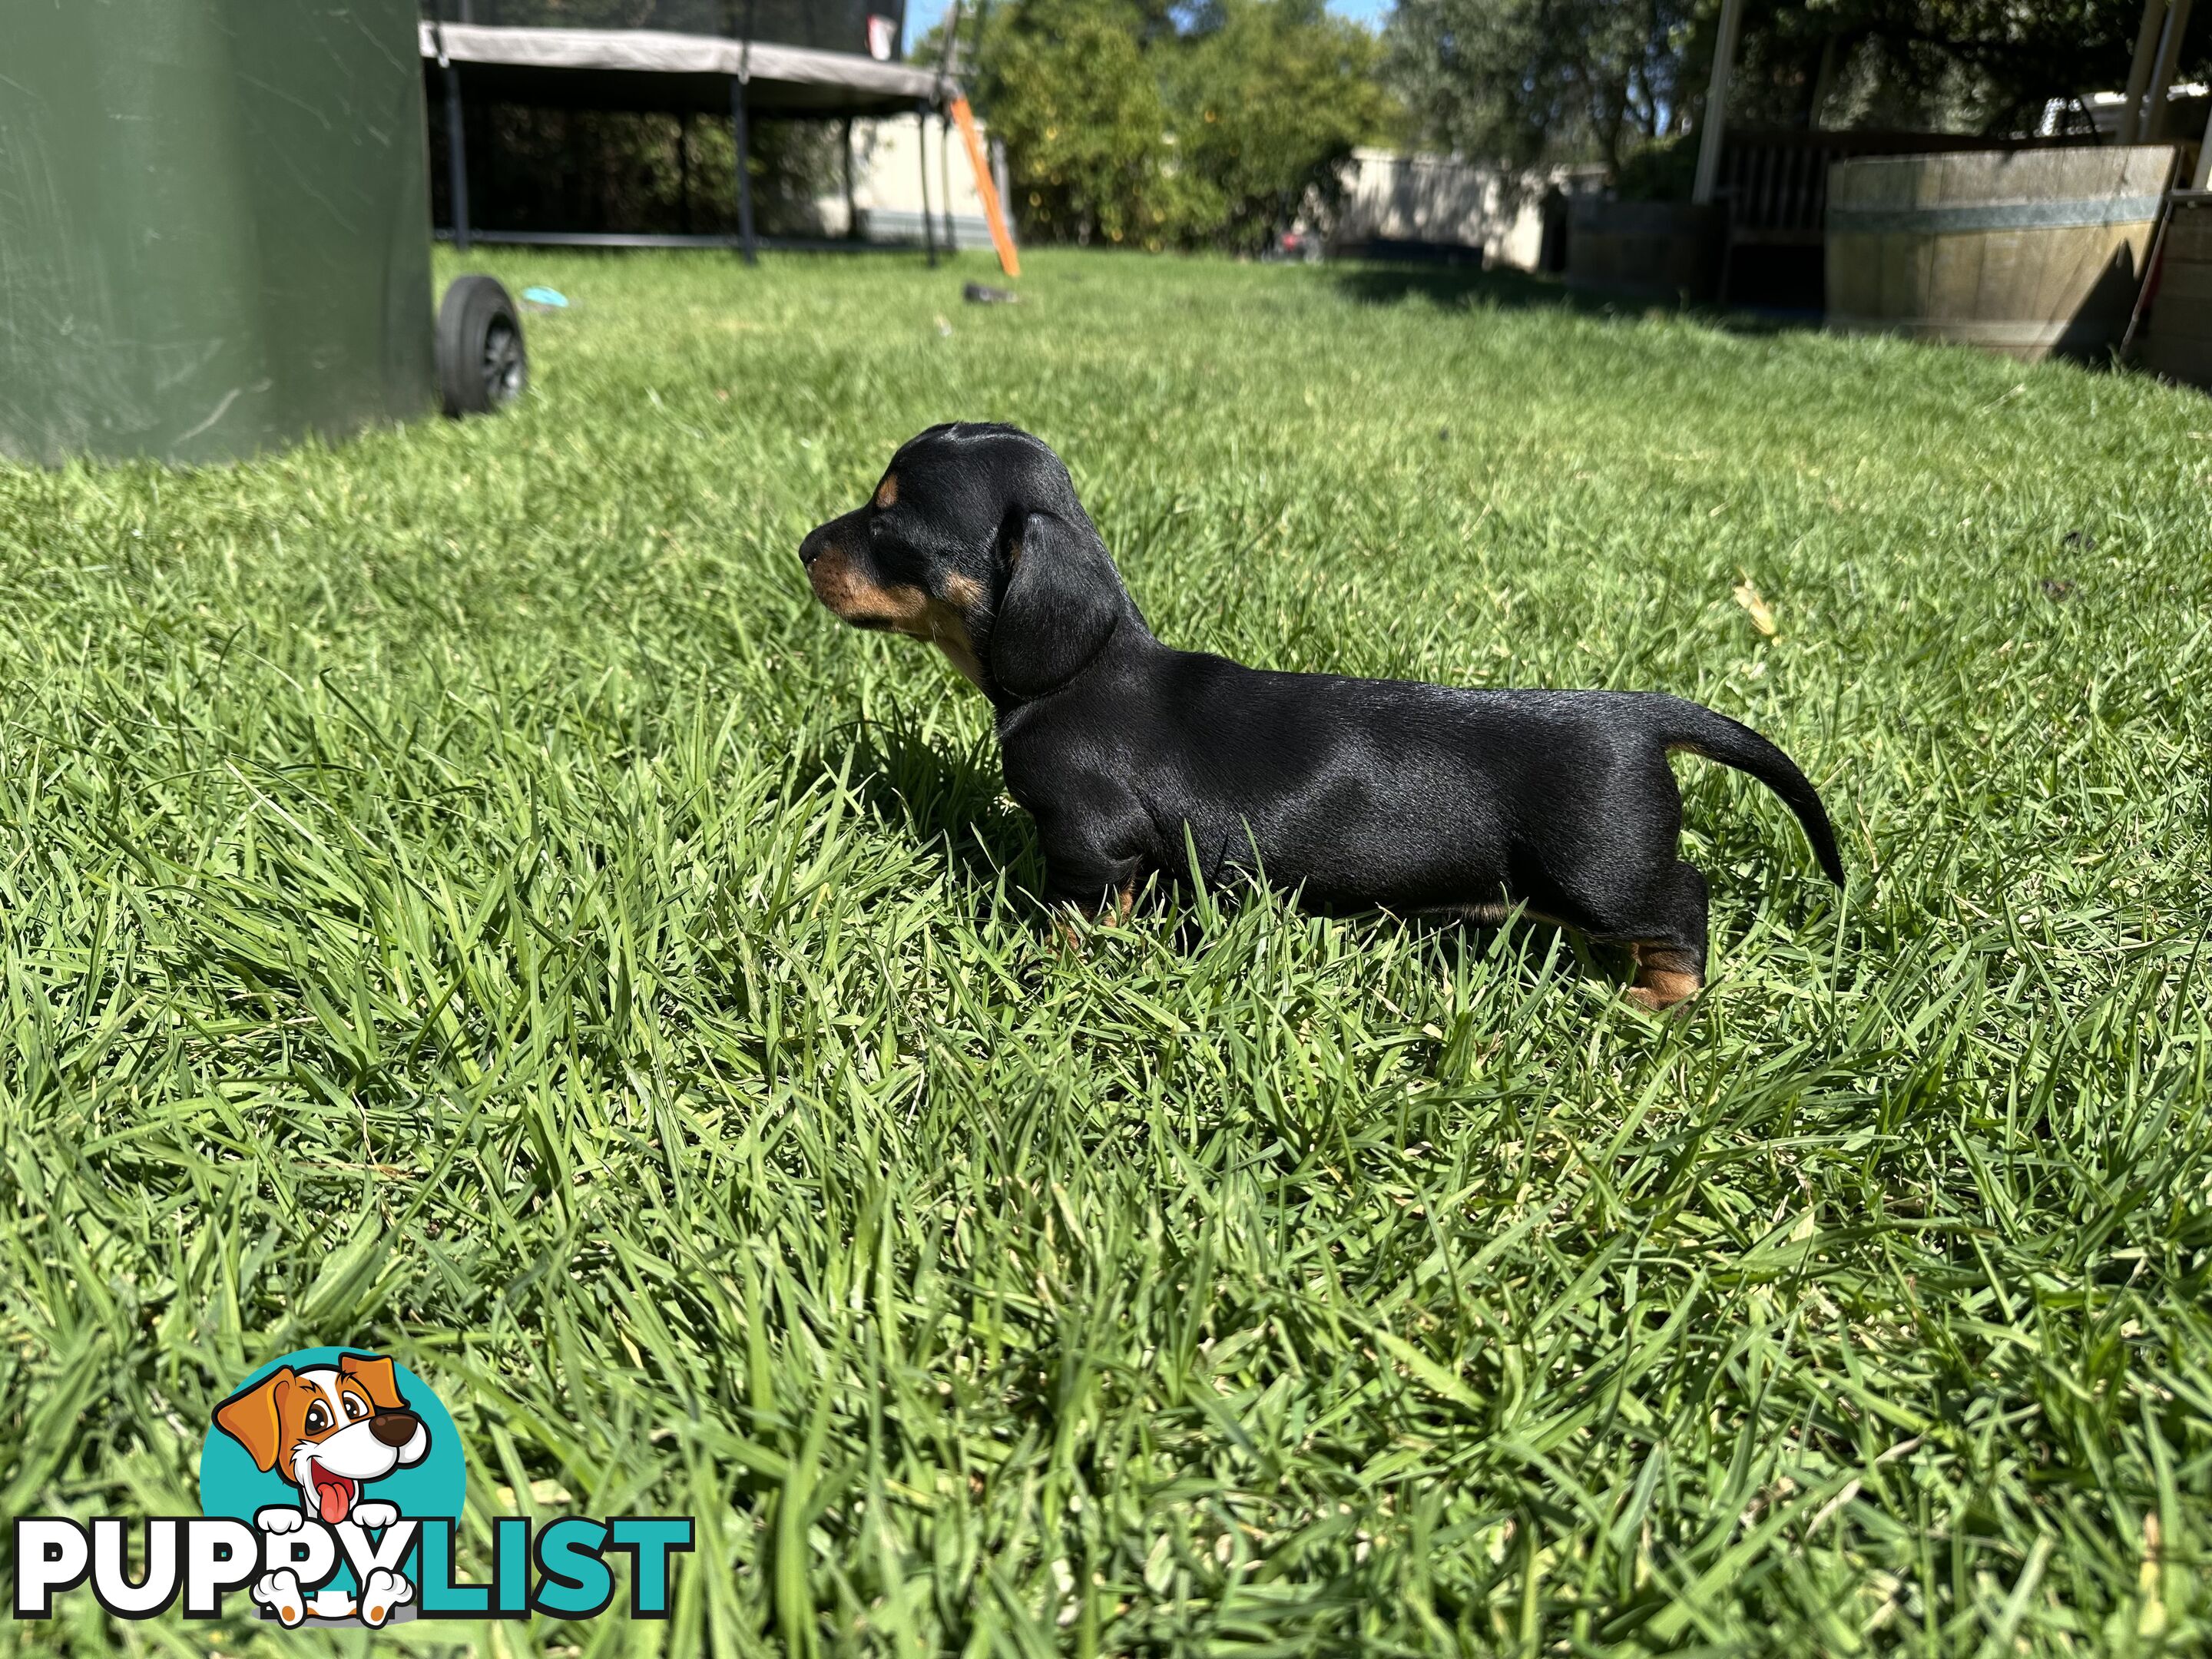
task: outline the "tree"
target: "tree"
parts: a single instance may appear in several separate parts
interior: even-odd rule
[[[1379,77],[1380,48],[1366,30],[1327,15],[1320,0],[1207,0],[1176,10],[1158,0],[1016,0],[994,11],[981,37],[978,103],[1007,149],[1015,210],[1027,234],[1046,240],[1107,240],[1149,247],[1208,245],[1255,251],[1307,209],[1334,199],[1352,147],[1387,125],[1390,105]]]
[[[1617,170],[1636,138],[1657,137],[1682,106],[1683,38],[1691,23],[1690,0],[1400,0],[1389,29],[1389,69],[1422,136],[1454,152],[1522,167],[1549,160],[1598,158]]]
[[[1018,0],[994,13],[983,43],[979,98],[994,133],[1006,146],[1015,211],[1027,234],[1044,240],[1088,242],[1095,239],[1155,247],[1179,240],[1188,217],[1192,194],[1172,167],[1167,111],[1143,41],[1146,14],[1131,0]]]
[[[1778,5],[1762,0],[1747,9],[1730,118],[1775,125],[1882,126],[1985,133],[2032,131],[2049,101],[2124,86],[2142,9],[2141,0],[1828,0],[1818,7]],[[1711,28],[1695,44],[1700,76],[1711,62]]]
[[[1781,125],[1865,125],[1992,133],[2031,130],[2047,102],[2124,85],[2142,0],[1747,0],[1731,100],[1730,119]],[[1602,161],[1615,173],[1649,141],[1693,130],[1714,49],[1720,0],[1401,0],[1388,33],[1389,71],[1423,138],[1471,155],[1519,166],[1546,159]],[[2212,46],[2212,8],[2194,20],[2182,60],[2185,75],[2200,71]]]
[[[1344,167],[1357,144],[1376,135],[1389,123],[1389,104],[1380,81],[1380,50],[1373,36],[1356,25],[1328,16],[1320,0],[1214,0],[1170,61],[1165,80],[1180,164],[1200,191],[1210,240],[1240,251],[1257,251],[1312,207],[1327,209],[1340,196]]]

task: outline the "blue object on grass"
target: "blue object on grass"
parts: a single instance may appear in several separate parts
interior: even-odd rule
[[[550,309],[567,308],[570,303],[567,297],[556,290],[544,286],[533,286],[524,289],[521,297],[526,303]]]

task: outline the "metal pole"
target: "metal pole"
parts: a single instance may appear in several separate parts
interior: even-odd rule
[[[1711,75],[1700,121],[1700,143],[1692,200],[1698,205],[1710,204],[1716,191],[1725,122],[1726,107],[1741,19],[1742,0],[1723,0]]]
[[[2166,10],[2165,0],[2146,0],[2120,115],[2117,139],[2123,146],[2135,143],[2141,129],[2142,106],[2160,40],[2160,27]]]
[[[754,22],[754,0],[745,0],[739,70],[732,87],[732,106],[738,203],[740,242],[743,262],[750,267],[757,262],[750,168],[748,87],[750,74],[750,53]]]
[[[951,202],[951,123],[949,116],[940,118],[939,135],[940,145],[940,177],[945,246],[949,253],[957,253],[957,246]]]
[[[921,214],[928,264],[933,270],[938,263],[935,232],[928,191],[928,170],[927,163],[927,106],[917,109],[917,125],[921,165]]]
[[[732,127],[734,141],[741,252],[744,262],[750,266],[757,262],[749,161],[749,127],[745,81],[741,77],[732,81],[731,95]]]
[[[2212,180],[2212,118],[2209,116],[2203,142],[2200,146],[2191,187],[2193,191],[2204,191]]]
[[[844,198],[848,211],[848,226],[846,234],[848,240],[857,240],[860,234],[857,214],[854,144],[854,119],[849,114],[842,121],[843,169]]]
[[[457,252],[466,253],[470,249],[469,222],[465,130],[459,70],[446,52],[441,24],[434,22],[434,42],[443,77],[447,125],[449,191],[454,242]]]
[[[960,0],[953,0],[945,23],[935,96],[939,113],[941,208],[944,217],[945,242],[948,255],[957,252],[951,204],[951,124],[946,92],[947,84],[956,63],[963,9]]]

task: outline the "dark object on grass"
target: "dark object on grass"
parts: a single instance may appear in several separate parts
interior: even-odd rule
[[[490,412],[512,403],[521,395],[527,381],[527,364],[520,318],[504,287],[490,276],[471,274],[457,278],[446,292],[437,319],[436,354],[440,387],[445,411],[450,416]]]
[[[1347,241],[1336,246],[1334,257],[1378,262],[1480,271],[1486,264],[1484,251],[1480,246],[1414,239],[1372,237],[1361,241]],[[1314,257],[1321,257],[1318,248]]]
[[[1652,694],[1481,690],[1263,671],[1163,645],[1149,631],[1056,455],[1037,439],[1006,425],[933,427],[901,447],[869,503],[810,532],[799,550],[816,596],[847,622],[933,641],[993,700],[1008,789],[1036,819],[1046,856],[1048,896],[1086,911],[1127,910],[1148,876],[1200,878],[1259,873],[1318,908],[1453,912],[1492,924],[1517,911],[1570,926],[1634,952],[1636,1001],[1660,1009],[1693,995],[1703,982],[1707,943],[1707,883],[1677,855],[1681,804],[1667,754],[1682,749],[1750,773],[1796,812],[1825,873],[1844,883],[1830,821],[1814,787],[1784,754],[1751,729],[1693,703]]]
[[[2043,579],[2039,586],[2045,597],[2055,601],[2063,600],[2075,592],[2076,585],[2073,580],[2063,579]]]
[[[967,302],[978,304],[1014,304],[1019,302],[1019,296],[1012,291],[969,280],[963,287],[963,298]]]
[[[2063,539],[2065,545],[2087,550],[2094,550],[2097,544],[2094,534],[2080,529],[2069,531]]]

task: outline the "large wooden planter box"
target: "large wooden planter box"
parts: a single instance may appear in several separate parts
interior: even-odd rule
[[[2137,295],[2160,199],[2172,180],[2176,150],[2172,146],[2133,146],[1851,159],[1835,163],[1829,175],[1826,217],[1827,321],[1832,328],[1970,343],[2030,361],[2054,353],[2093,357],[2119,344]]]
[[[2166,234],[2159,284],[2142,350],[2142,365],[2159,374],[2212,389],[2212,192],[2189,192],[2177,198]]]
[[[1567,283],[1570,289],[1597,296],[1705,302],[1715,295],[1719,262],[1721,220],[1714,209],[1674,203],[1623,202],[1580,197],[1570,204],[1567,243]]]

